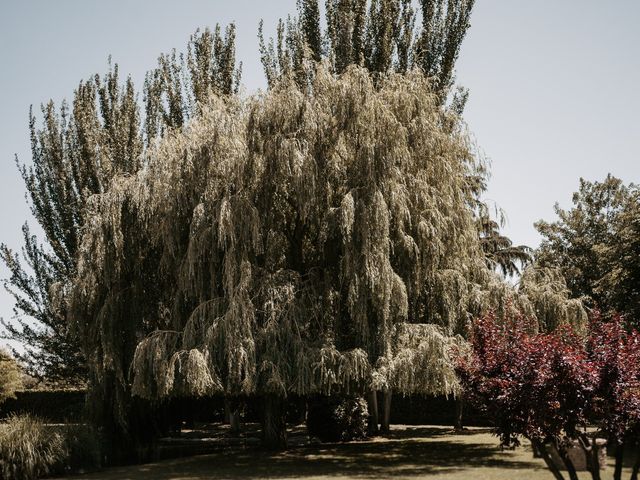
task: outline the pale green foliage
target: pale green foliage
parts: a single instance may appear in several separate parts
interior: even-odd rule
[[[45,246],[32,234],[27,224],[23,228],[24,245],[22,257],[4,245],[0,248],[0,256],[12,274],[5,286],[15,299],[16,323],[2,322],[11,338],[31,347],[24,353],[14,352],[35,377],[63,383],[81,384],[86,381],[86,364],[79,340],[66,324],[64,308],[55,302],[53,293],[58,283],[67,281],[75,270],[75,261],[81,233],[83,211],[90,196],[105,191],[114,176],[134,173],[139,168],[142,149],[139,112],[134,88],[130,78],[122,84],[116,64],[104,77],[97,76],[79,83],[70,106],[63,102],[58,110],[52,101],[42,107],[43,124],[36,127],[36,117],[30,112],[32,164],[18,164],[25,184],[32,213],[45,234]]]
[[[205,394],[221,389],[230,394],[348,393],[369,390],[383,374],[387,383],[404,392],[456,393],[449,352],[454,334],[463,332],[468,319],[511,293],[485,265],[471,208],[473,196],[468,180],[478,168],[464,129],[431,91],[429,81],[419,72],[391,76],[375,85],[367,71],[353,66],[337,77],[320,65],[310,90],[300,89],[295,81],[286,78],[267,93],[248,99],[213,96],[182,132],[172,131],[147,153],[147,167],[136,175],[115,180],[107,193],[92,198],[78,264],[78,275],[68,287],[71,310],[78,319],[87,317],[91,341],[96,342],[96,363],[120,365],[118,329],[134,318],[141,325],[154,325],[160,330],[138,344],[132,368],[135,393],[148,399],[183,393]],[[389,359],[387,374],[380,369],[382,359]],[[432,325],[413,326],[406,322]]]
[[[525,270],[521,278],[519,291],[529,299],[540,328],[549,332],[561,325],[572,325],[579,329],[586,326],[588,317],[581,298],[571,298],[571,293],[567,287],[566,282],[560,270],[535,266],[531,266]]]
[[[209,370],[208,351],[202,352],[196,349],[184,350],[179,349],[180,333],[171,331],[157,331],[141,342],[136,349],[132,364],[132,368],[135,373],[132,389],[133,394],[150,400],[171,395],[176,396],[183,396],[200,397],[222,391],[222,386],[216,374]]]
[[[22,378],[22,373],[15,360],[8,353],[1,349],[0,350],[0,404],[9,398],[15,398],[15,391],[23,387]]]
[[[91,195],[105,193],[115,176],[134,176],[144,166],[144,147],[164,132],[181,128],[190,117],[197,114],[201,105],[212,94],[230,95],[238,90],[240,72],[235,59],[235,27],[231,24],[223,33],[217,24],[214,30],[197,31],[191,36],[185,56],[174,53],[159,57],[158,66],[148,74],[144,90],[145,115],[143,128],[137,93],[130,78],[121,83],[117,64],[111,67],[106,75],[80,82],[69,105],[63,102],[58,110],[52,101],[42,107],[42,125],[38,127],[34,114],[30,114],[32,164],[18,164],[25,183],[32,212],[44,233],[44,239],[37,239],[25,224],[23,256],[4,245],[0,246],[0,256],[11,274],[5,285],[15,299],[16,322],[2,322],[11,338],[29,346],[26,353],[14,352],[32,375],[52,381],[76,384],[87,382],[87,368],[96,365],[83,348],[87,337],[81,323],[75,324],[79,331],[69,328],[65,303],[60,301],[66,292],[63,287],[75,273],[77,256],[86,210],[94,208],[89,199]],[[134,332],[124,343],[133,341],[140,330],[147,332],[155,327],[155,321],[151,329],[137,324],[118,331],[119,336],[125,331]],[[96,381],[98,376],[89,371],[89,380]],[[92,345],[88,351],[91,358],[95,350]],[[132,354],[124,348],[128,362]]]
[[[200,105],[206,102],[210,94],[229,95],[238,91],[242,65],[236,68],[235,49],[235,24],[230,24],[223,33],[217,23],[213,32],[207,28],[203,31],[197,30],[189,39],[186,56],[173,50],[170,54],[160,54],[157,67],[146,74],[144,89],[145,111],[145,131],[148,143],[162,135],[166,130],[180,128],[198,111]]]
[[[376,370],[373,376],[373,385],[375,390],[385,390],[389,389],[407,395],[415,394],[424,395],[458,395],[460,387],[454,368],[453,358],[459,346],[465,342],[461,337],[453,337],[444,335],[442,329],[435,325],[429,324],[415,324],[399,323],[395,327],[391,343],[392,347],[388,356],[379,358]]]

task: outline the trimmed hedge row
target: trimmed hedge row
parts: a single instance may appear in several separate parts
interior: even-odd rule
[[[16,391],[16,399],[9,399],[0,404],[0,419],[5,418],[12,414],[30,414],[50,423],[78,423],[82,421],[86,392],[83,390],[31,390],[27,391]]]
[[[85,392],[81,390],[52,390],[50,391],[24,391],[16,392],[16,399],[10,399],[0,405],[0,419],[12,414],[22,414],[29,413],[51,423],[81,422],[84,410]],[[456,405],[454,398],[409,396],[394,395],[392,400],[391,417],[391,424],[399,424],[418,425],[422,424],[437,425],[454,425]],[[209,398],[185,399],[173,399],[168,406],[171,417],[188,422],[219,422],[224,420],[225,406],[223,397],[213,397]],[[245,422],[260,422],[261,402],[260,397],[248,397],[243,402],[242,417]],[[491,423],[484,414],[470,405],[465,405],[463,418],[465,426],[487,426]],[[288,420],[292,423],[299,423],[303,417],[304,400],[296,397],[290,399]],[[382,396],[377,402],[382,406]]]

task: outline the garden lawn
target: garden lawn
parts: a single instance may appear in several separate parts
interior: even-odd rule
[[[260,478],[283,479],[301,478],[307,480],[335,478],[356,478],[369,479],[400,478],[462,480],[512,480],[516,479],[537,480],[549,480],[553,478],[541,459],[534,459],[528,442],[515,450],[501,450],[497,439],[486,429],[471,429],[461,434],[444,427],[410,426],[395,426],[387,436],[364,441],[335,444],[320,444],[295,447],[283,453],[271,453],[250,448],[225,450],[215,453],[134,466],[109,469],[97,473],[67,477],[74,480],[181,480],[256,479]],[[612,478],[613,469],[611,462],[603,474],[603,479]],[[580,479],[590,479],[588,472],[580,472]],[[630,472],[626,469],[624,477],[628,478]]]

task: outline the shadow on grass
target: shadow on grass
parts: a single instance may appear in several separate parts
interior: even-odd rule
[[[480,467],[490,467],[504,469],[537,469],[540,465],[533,462],[519,461],[482,440],[477,441],[471,436],[447,438],[446,429],[414,428],[401,432],[391,432],[388,439],[379,438],[370,441],[298,447],[282,453],[272,453],[249,449],[238,451],[223,451],[213,454],[173,460],[152,464],[113,469],[97,474],[76,478],[138,480],[204,480],[244,478],[254,479],[268,477],[293,478],[343,476],[367,478],[379,478],[441,475],[445,473],[459,472],[468,478],[464,473]],[[420,439],[423,435],[430,437],[427,441]],[[514,472],[513,479],[519,476]]]

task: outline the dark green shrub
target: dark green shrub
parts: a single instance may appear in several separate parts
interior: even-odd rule
[[[307,416],[307,428],[309,435],[315,436],[324,442],[346,441],[365,438],[367,433],[368,410],[366,401],[361,397],[329,397],[319,396],[310,400]]]
[[[92,426],[78,424],[64,427],[64,435],[66,451],[66,455],[62,464],[58,465],[54,469],[56,473],[84,473],[92,471],[99,470],[102,465],[102,455],[100,439],[96,430]]]
[[[36,418],[28,415],[10,416],[5,423],[0,424],[0,480],[32,480],[49,474],[55,466],[63,463],[67,453],[65,442],[62,434],[44,426],[42,422]]]
[[[18,415],[25,414],[30,414],[41,419],[46,423],[65,423],[70,422],[77,423],[82,421],[86,393],[84,390],[72,389],[59,389],[55,390],[33,390],[19,391],[15,392],[15,399],[9,399],[0,404],[0,420],[12,414]]]

